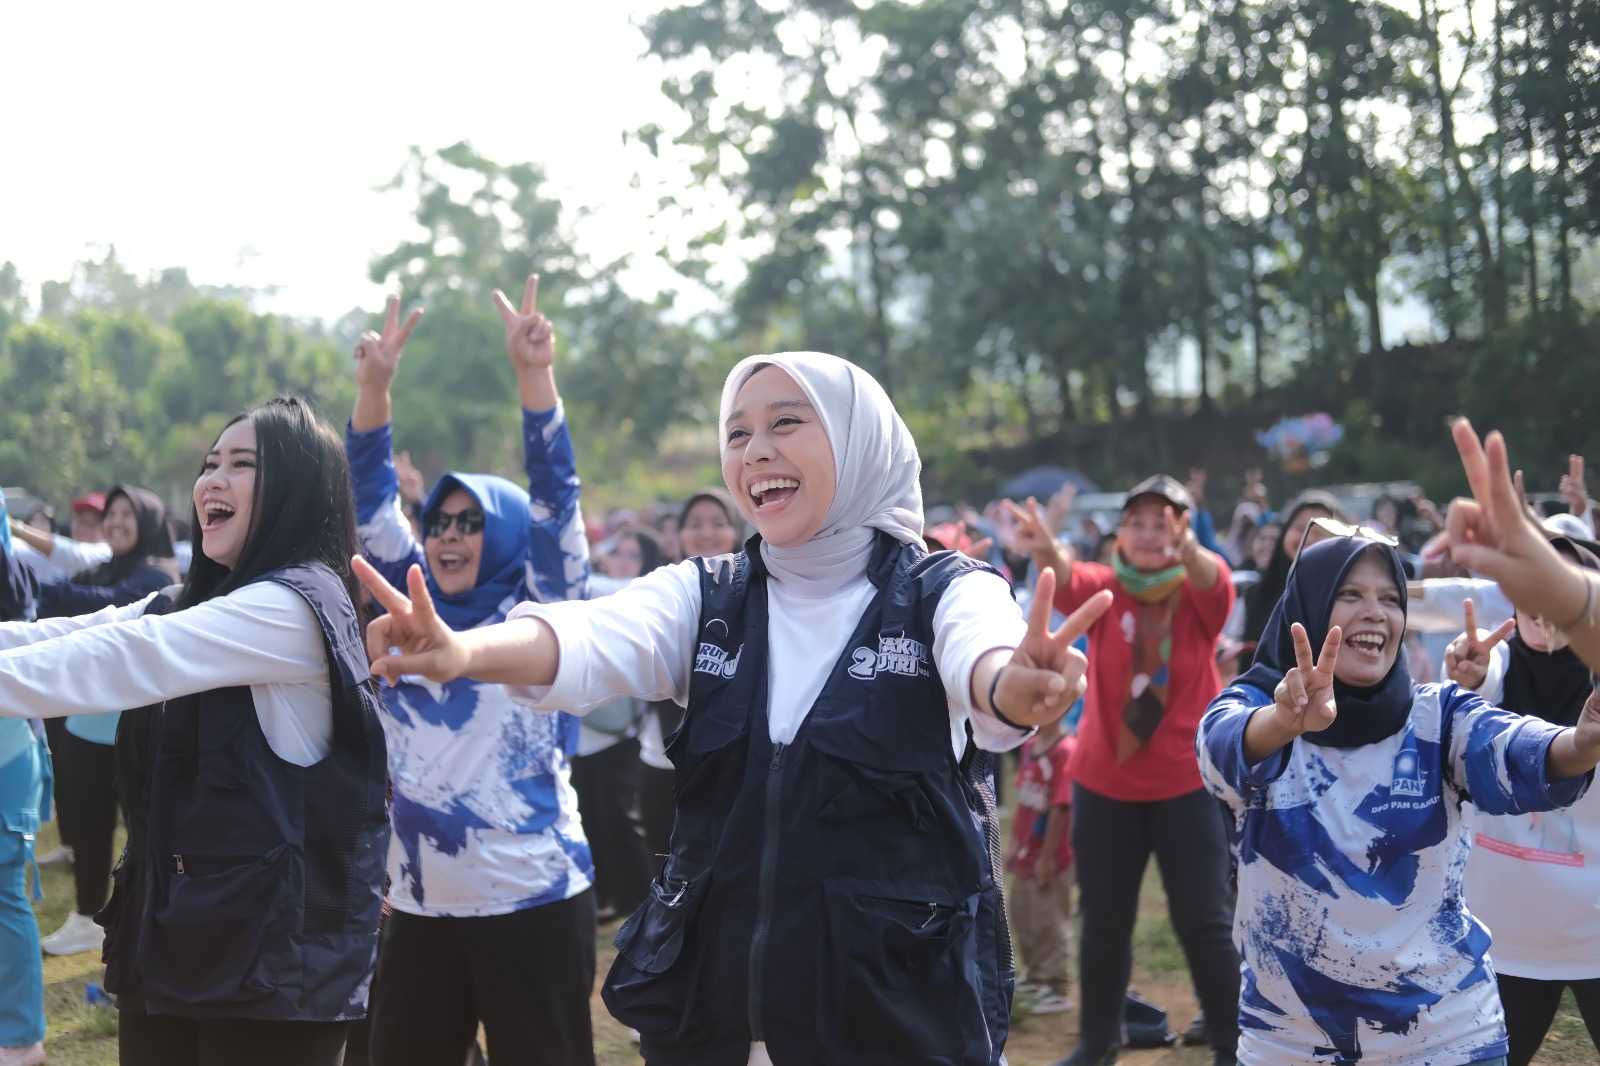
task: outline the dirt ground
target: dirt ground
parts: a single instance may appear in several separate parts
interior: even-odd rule
[[[85,1005],[84,986],[102,979],[102,970],[94,954],[45,959],[46,1005],[49,1030],[46,1042],[50,1066],[113,1066],[116,1062],[116,1015],[113,1010]],[[1195,1015],[1197,1008],[1166,915],[1159,879],[1151,869],[1143,888],[1139,929],[1136,934],[1134,989],[1168,1011],[1173,1028],[1181,1031]],[[1077,1029],[1077,1013],[1022,1018],[1013,1028],[1006,1055],[1011,1066],[1050,1066],[1073,1048]],[[1591,1066],[1600,1061],[1569,996],[1538,1058],[1534,1066]],[[633,1066],[641,1061],[627,1031],[609,1018],[599,998],[598,985],[592,1000],[598,1066]],[[45,901],[35,905],[43,932],[57,929],[72,904],[70,872],[60,868],[45,872]],[[1209,1050],[1176,1047],[1167,1049],[1124,1052],[1119,1061],[1126,1066],[1204,1066],[1210,1062]],[[610,945],[616,922],[598,930],[602,976],[614,955]],[[42,831],[39,843],[41,854],[55,847],[54,825]]]

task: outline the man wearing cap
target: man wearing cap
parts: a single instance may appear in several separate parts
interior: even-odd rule
[[[1221,812],[1202,787],[1194,746],[1198,720],[1221,688],[1214,648],[1235,599],[1227,562],[1201,546],[1189,524],[1194,500],[1178,480],[1160,474],[1136,485],[1126,496],[1116,533],[1116,551],[1111,565],[1071,561],[1048,537],[1029,543],[1036,565],[1054,567],[1058,581],[1055,608],[1068,614],[1104,588],[1114,593],[1112,606],[1089,631],[1089,683],[1071,771],[1074,778],[1072,846],[1077,858],[1083,932],[1080,945],[1081,1045],[1066,1062],[1094,1066],[1115,1061],[1142,876],[1153,851],[1161,871],[1172,920],[1210,1027],[1216,1063],[1232,1064],[1236,1042],[1240,963],[1231,939],[1232,897],[1228,880],[1228,842]]]

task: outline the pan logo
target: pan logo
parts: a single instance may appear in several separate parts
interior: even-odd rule
[[[1394,764],[1390,795],[1403,796],[1419,797],[1424,795],[1423,773],[1420,759],[1414,750],[1404,749],[1397,756]]]

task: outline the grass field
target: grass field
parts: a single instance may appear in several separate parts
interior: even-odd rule
[[[95,955],[45,959],[46,1005],[49,1029],[46,1044],[51,1066],[113,1066],[116,1062],[116,1013],[109,1008],[85,1006],[84,985],[101,980],[102,970]],[[1153,865],[1143,887],[1140,924],[1136,935],[1134,988],[1168,1010],[1174,1028],[1181,1030],[1194,1017],[1195,1005],[1180,951],[1168,924],[1163,893]],[[1024,1019],[1014,1028],[1007,1057],[1012,1066],[1048,1066],[1071,1049],[1078,1026],[1075,1012]],[[1597,1056],[1569,995],[1538,1058],[1536,1066],[1592,1066]],[[598,987],[592,1000],[597,1058],[599,1066],[630,1066],[641,1061],[628,1033],[609,1018],[599,1000]],[[44,872],[45,900],[36,907],[42,931],[51,932],[64,920],[73,900],[70,873],[60,868]],[[1197,1049],[1173,1049],[1124,1053],[1120,1060],[1128,1066],[1207,1066],[1210,1053]],[[614,924],[600,930],[601,974],[611,961],[610,937]],[[56,846],[53,824],[42,831],[38,847],[41,854]]]

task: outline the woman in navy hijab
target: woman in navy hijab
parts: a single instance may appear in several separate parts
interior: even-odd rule
[[[1454,684],[1413,684],[1401,650],[1406,621],[1406,586],[1400,556],[1382,535],[1341,526],[1335,536],[1303,551],[1263,632],[1254,666],[1213,702],[1202,723],[1197,743],[1205,782],[1235,813],[1239,854],[1239,897],[1234,930],[1244,962],[1238,1061],[1245,1063],[1325,1061],[1449,1066],[1506,1061],[1506,1030],[1489,957],[1490,934],[1467,910],[1461,881],[1472,838],[1461,808],[1467,798],[1486,814],[1515,814],[1569,805],[1582,795],[1600,755],[1600,714],[1586,713],[1573,729],[1505,712]]]

